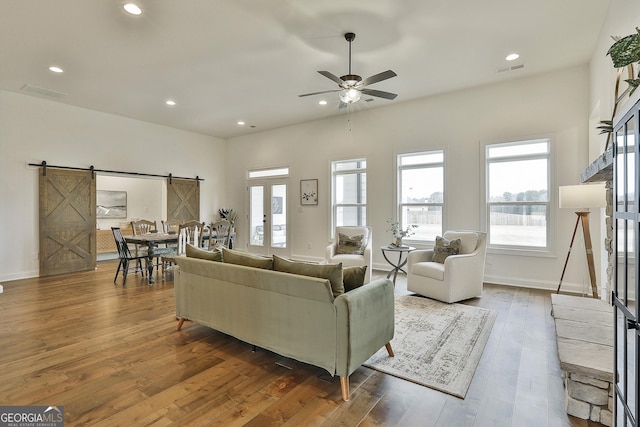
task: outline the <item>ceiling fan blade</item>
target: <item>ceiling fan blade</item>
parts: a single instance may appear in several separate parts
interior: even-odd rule
[[[345,108],[349,105],[348,104],[341,101],[340,102],[338,108],[340,109]]]
[[[341,90],[335,89],[337,90],[329,90],[321,91],[317,92],[309,93],[298,95],[300,97],[310,96],[319,94],[335,92],[339,92]]]
[[[396,98],[397,94],[392,93],[383,91],[376,90],[364,88],[359,90],[363,93],[369,95],[387,99],[392,100]]]
[[[359,86],[365,86],[397,76],[397,74],[391,70],[387,70],[387,71],[371,76],[365,79],[361,82]]]
[[[335,82],[339,85],[341,85],[345,82],[338,77],[331,73],[327,71],[319,71],[317,72]]]

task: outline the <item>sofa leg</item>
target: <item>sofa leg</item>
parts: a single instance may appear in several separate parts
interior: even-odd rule
[[[394,357],[394,353],[392,348],[390,342],[386,344],[385,345],[385,346],[387,350],[388,354],[390,357]]]
[[[185,318],[181,317],[181,319],[180,317],[177,325],[176,330],[179,331],[183,325],[183,324],[185,320]]]
[[[349,380],[348,376],[346,377],[340,377],[341,390],[342,392],[342,397],[344,401],[349,401]]]

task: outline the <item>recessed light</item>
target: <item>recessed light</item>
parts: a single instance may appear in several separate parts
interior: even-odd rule
[[[139,6],[134,3],[128,3],[123,6],[124,10],[133,15],[138,15],[142,14],[142,10]]]
[[[246,123],[243,121],[238,121],[237,124],[241,126],[245,125]]]
[[[169,106],[175,106],[176,104],[176,102],[172,100],[169,100],[165,101],[165,104]]]
[[[51,66],[50,65],[49,70],[55,73],[63,73],[64,70],[62,68],[55,66]]]
[[[319,105],[323,105],[323,106],[328,104],[329,103],[325,100],[321,100],[317,103],[319,103]]]
[[[517,59],[519,58],[519,54],[515,53],[510,53],[512,54],[507,55],[505,59],[508,61],[512,61]]]

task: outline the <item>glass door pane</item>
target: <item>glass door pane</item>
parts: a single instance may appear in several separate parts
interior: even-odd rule
[[[264,247],[264,225],[265,221],[264,208],[264,186],[260,185],[250,186],[250,238],[249,245],[253,246]]]
[[[284,257],[290,256],[290,249],[287,224],[288,220],[288,185],[285,179],[264,179],[257,183],[253,181],[249,184],[250,226],[250,235],[248,252],[268,256],[275,254]]]
[[[271,248],[287,248],[287,188],[286,184],[277,184],[271,186]]]

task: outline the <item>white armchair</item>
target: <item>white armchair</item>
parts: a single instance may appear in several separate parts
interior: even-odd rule
[[[334,242],[327,246],[326,251],[326,261],[329,263],[342,263],[343,267],[356,266],[362,266],[366,265],[367,267],[364,283],[368,283],[371,281],[372,255],[372,234],[371,227],[363,226],[341,226],[336,228]],[[363,236],[364,248],[362,255],[349,253],[339,253],[338,246],[340,233],[351,239],[358,236]]]
[[[486,253],[486,233],[473,231],[446,231],[443,236],[447,240],[461,239],[460,255],[448,255],[443,264],[433,261],[434,250],[417,250],[409,253],[407,264],[407,289],[421,295],[448,303],[452,303],[482,295]]]

